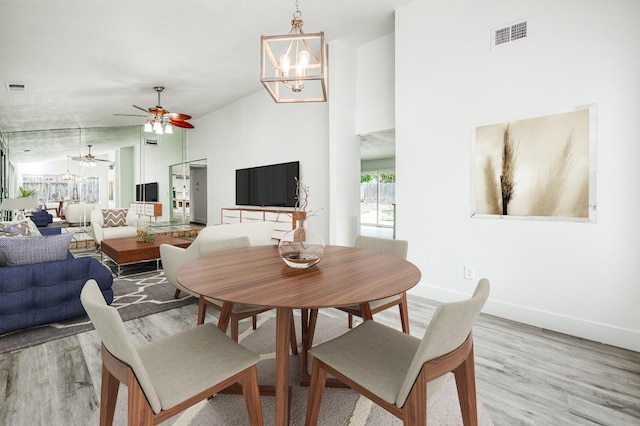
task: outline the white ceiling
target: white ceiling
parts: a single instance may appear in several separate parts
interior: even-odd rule
[[[167,87],[162,95],[162,106],[171,111],[185,113],[197,118],[249,94],[262,90],[259,81],[259,36],[288,33],[295,6],[295,0],[194,0],[187,2],[160,0],[113,1],[41,0],[0,0],[0,132],[7,133],[49,129],[69,129],[140,125],[144,123],[144,117],[121,117],[113,114],[143,114],[131,105],[147,108],[157,105],[157,94],[151,87],[158,85]],[[327,43],[337,39],[356,46],[393,32],[393,11],[412,0],[301,0],[300,5],[305,32],[324,31]],[[17,134],[9,136],[13,153],[24,149]],[[4,86],[17,83],[26,85],[25,92],[8,92]],[[77,155],[78,146],[76,138],[72,143],[73,153],[62,153],[64,142],[59,145],[61,156]],[[25,154],[22,161],[37,161],[37,149]],[[100,154],[100,145],[96,142],[93,153]]]

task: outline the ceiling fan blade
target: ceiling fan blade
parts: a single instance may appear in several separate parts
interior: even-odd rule
[[[148,117],[148,115],[134,114],[112,114],[115,116],[122,116],[139,117]]]
[[[191,124],[185,121],[175,120],[171,119],[170,122],[171,125],[178,127],[191,129],[195,127]]]
[[[84,157],[76,157],[78,156],[74,157],[73,156],[69,158],[72,160],[77,161],[83,161],[84,159]]]
[[[168,113],[164,115],[168,116],[171,120],[185,121],[188,120],[192,118],[190,115],[179,113]]]
[[[135,105],[133,105],[133,107],[143,111],[146,113],[149,113],[149,110],[147,109],[142,108]]]

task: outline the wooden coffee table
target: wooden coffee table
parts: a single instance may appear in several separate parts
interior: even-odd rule
[[[121,266],[134,263],[156,260],[156,269],[159,269],[160,251],[159,249],[161,244],[168,244],[186,249],[192,243],[190,241],[165,235],[156,235],[153,242],[143,242],[137,241],[136,237],[124,238],[108,240],[103,240],[100,245],[101,249],[101,255],[105,255],[117,265],[117,276],[120,277],[121,271]]]

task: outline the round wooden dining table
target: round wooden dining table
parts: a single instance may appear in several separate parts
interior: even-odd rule
[[[342,246],[326,246],[323,259],[313,267],[306,269],[295,269],[288,266],[280,258],[277,245],[249,247],[212,253],[186,263],[177,270],[177,279],[180,284],[199,295],[218,299],[224,302],[218,325],[221,330],[226,331],[234,303],[276,308],[276,332],[275,425],[289,425],[289,335],[293,308],[305,310],[353,305],[361,305],[364,314],[368,309],[367,302],[403,293],[417,284],[421,276],[419,269],[410,262],[385,253]],[[306,356],[305,334],[303,330],[303,351]]]

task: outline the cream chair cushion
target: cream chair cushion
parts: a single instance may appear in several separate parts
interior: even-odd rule
[[[208,323],[142,346],[135,346],[129,333],[116,309],[106,304],[95,280],[88,280],[81,293],[81,301],[107,350],[117,358],[131,367],[154,413],[169,409],[259,362],[259,356],[234,342],[214,325]]]
[[[229,240],[241,237],[248,237],[250,245],[266,245],[275,243],[272,237],[274,224],[270,222],[253,222],[249,223],[229,224],[208,226],[202,229],[191,245],[187,248],[181,248],[164,244],[160,246],[160,253],[165,277],[178,289],[192,295],[197,296],[179,284],[176,278],[177,270],[185,263],[191,260],[199,258],[200,256],[220,249],[219,245],[214,243],[223,240]]]

